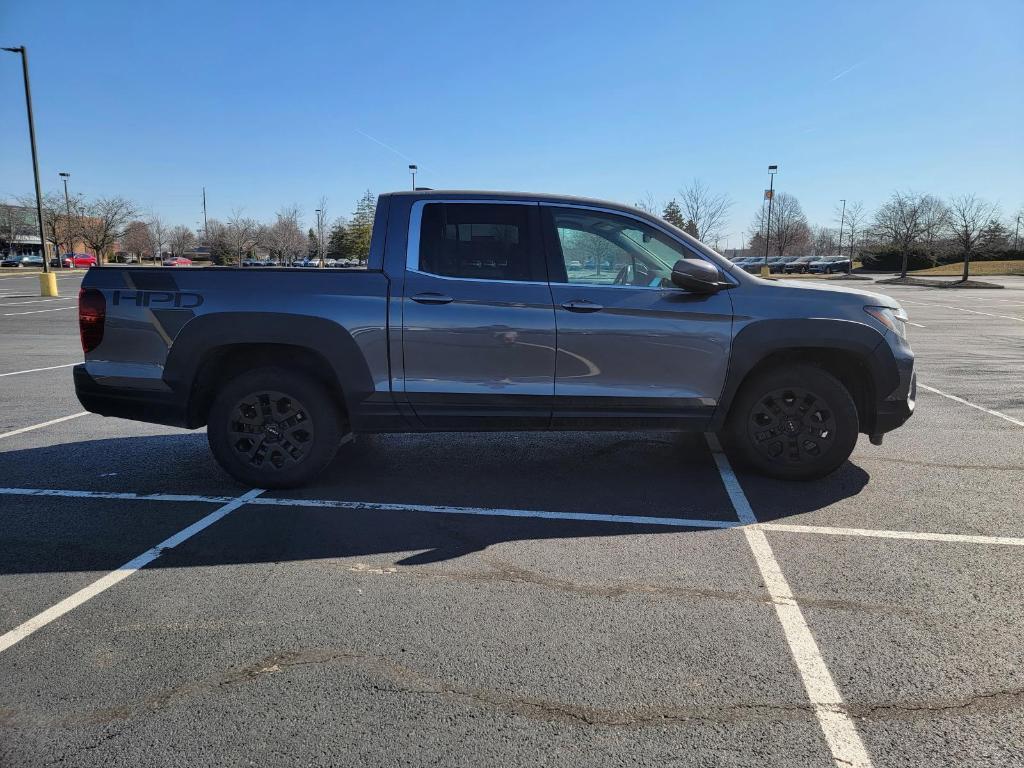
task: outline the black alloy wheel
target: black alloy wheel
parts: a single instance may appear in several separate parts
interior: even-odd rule
[[[750,412],[747,425],[748,437],[762,455],[769,460],[791,463],[802,463],[816,460],[827,452],[835,438],[836,430],[835,416],[824,401],[811,391],[800,387],[788,387],[767,392],[759,398]]]
[[[315,425],[304,405],[295,398],[278,391],[259,391],[242,398],[233,406],[229,421],[228,430],[232,437],[232,447],[240,460],[270,472],[275,472],[300,463],[306,459],[315,434]]]

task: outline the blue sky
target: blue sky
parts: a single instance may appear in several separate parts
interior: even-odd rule
[[[798,196],[812,223],[830,223],[838,199],[861,200],[871,209],[896,187],[947,195],[970,192],[1001,202],[1006,215],[1024,203],[1024,10],[1023,2],[708,2],[702,3],[484,2],[65,2],[0,0],[2,44],[29,46],[44,188],[57,190],[58,170],[70,170],[73,190],[89,196],[123,194],[169,221],[194,227],[201,218],[200,189],[206,184],[211,216],[225,218],[235,209],[261,219],[294,202],[310,217],[322,193],[334,215],[350,212],[360,192],[407,188],[409,161],[419,163],[422,186],[564,192],[632,203],[649,193],[661,203],[696,176],[733,199],[730,242],[734,247],[759,206],[768,163],[780,165],[777,188]],[[17,57],[4,53],[0,59],[0,197],[29,193],[33,185]]]

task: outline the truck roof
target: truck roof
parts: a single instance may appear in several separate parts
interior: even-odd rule
[[[621,208],[637,210],[634,206],[617,202],[576,196],[546,193],[486,190],[438,189],[419,189],[415,191],[408,190],[383,193],[393,197],[406,197],[414,199],[482,199],[521,200],[531,202],[553,202]]]

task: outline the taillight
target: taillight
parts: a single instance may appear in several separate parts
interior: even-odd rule
[[[94,349],[102,342],[104,331],[106,304],[104,295],[99,290],[91,288],[81,288],[79,292],[79,317],[80,337],[83,350],[86,354]]]

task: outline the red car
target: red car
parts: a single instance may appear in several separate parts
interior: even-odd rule
[[[72,254],[65,254],[62,259],[64,268],[88,268],[97,265],[96,257],[90,254],[74,253]]]
[[[162,261],[163,266],[192,266],[192,261],[185,257],[172,257]]]

